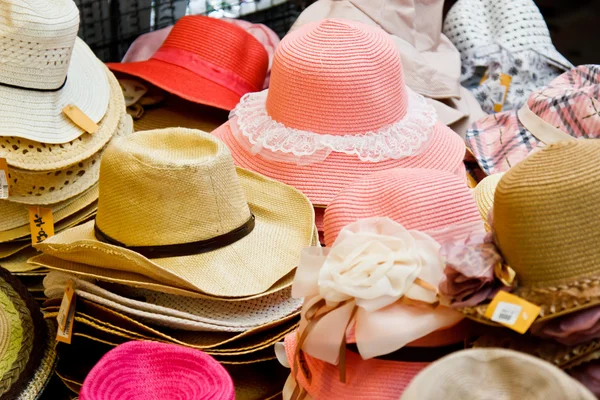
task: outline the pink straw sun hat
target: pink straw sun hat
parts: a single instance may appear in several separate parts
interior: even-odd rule
[[[154,399],[209,400],[234,400],[235,394],[232,380],[227,372],[215,359],[200,351],[176,345],[151,342],[127,342],[110,351],[95,365],[86,378],[80,392],[80,400],[128,400],[139,399],[150,400]]]
[[[448,171],[464,177],[463,158],[466,149],[461,139],[447,127],[439,123],[434,109],[423,98],[406,87],[399,54],[391,39],[383,30],[354,21],[328,19],[307,24],[286,36],[276,51],[269,90],[246,94],[231,115],[231,120],[213,132],[228,145],[237,164],[293,186],[302,191],[317,206],[326,206],[341,189],[354,180],[368,173],[399,167],[421,167]]]

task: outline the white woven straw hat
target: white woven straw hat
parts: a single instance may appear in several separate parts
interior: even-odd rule
[[[20,137],[44,143],[66,143],[82,135],[84,131],[70,120],[62,111],[66,105],[75,105],[92,120],[97,123],[105,115],[109,98],[109,87],[103,65],[77,35],[79,27],[79,12],[73,0],[5,0],[0,3],[0,97],[0,108],[2,115],[0,122],[0,135]]]
[[[6,136],[0,137],[0,157],[5,158],[9,167],[12,167],[25,170],[42,171],[59,170],[89,158],[99,151],[111,139],[117,128],[119,120],[126,111],[125,100],[119,82],[107,67],[103,67],[109,87],[109,100],[106,112],[98,124],[98,130],[92,134],[85,132],[78,137],[65,143],[50,144],[22,138],[18,136]]]
[[[72,282],[78,296],[147,323],[170,328],[192,331],[223,332],[243,332],[299,312],[303,301],[291,297],[291,287],[259,298],[242,302],[236,302],[202,299],[173,295],[142,289],[130,288],[119,285],[112,285],[106,289],[95,284],[78,278],[70,274],[51,271],[44,280],[45,295],[49,298],[60,297],[64,291],[68,281]]]
[[[130,136],[113,140],[104,153],[101,164],[100,195],[96,220],[62,232],[36,246],[45,254],[65,260],[101,268],[137,273],[170,285],[219,297],[242,297],[264,292],[296,267],[302,248],[312,243],[314,224],[314,211],[308,199],[294,188],[235,166],[230,152],[224,144],[213,136],[202,131],[178,128],[140,132]]]

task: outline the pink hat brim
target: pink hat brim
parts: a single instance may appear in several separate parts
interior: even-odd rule
[[[361,161],[358,157],[341,153],[333,152],[323,161],[307,165],[298,165],[294,163],[284,163],[267,160],[257,155],[252,154],[239,144],[233,135],[228,121],[212,133],[223,141],[230,149],[236,164],[241,167],[254,171],[294,187],[304,193],[315,206],[327,206],[336,194],[353,181],[367,174],[394,168],[425,168],[449,171],[466,179],[463,161],[466,149],[463,140],[455,133],[447,127],[437,122],[435,126],[427,148],[417,155],[410,157],[374,162]]]

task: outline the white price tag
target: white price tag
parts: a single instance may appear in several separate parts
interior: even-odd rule
[[[505,302],[499,302],[496,307],[491,319],[493,321],[511,326],[515,324],[522,310],[522,307],[518,305]]]

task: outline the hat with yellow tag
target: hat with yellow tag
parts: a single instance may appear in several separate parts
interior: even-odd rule
[[[85,131],[80,125],[86,125],[75,118],[71,118],[62,110],[66,107],[78,110],[78,114],[92,124],[98,123],[105,116],[109,102],[110,90],[103,64],[77,35],[79,26],[79,12],[73,0],[57,0],[50,2],[42,0],[6,0],[0,7],[0,56],[2,60],[0,67],[0,108],[2,115],[0,122],[0,135],[22,138],[43,143],[66,143],[81,137]]]
[[[509,327],[521,319],[527,319],[522,301],[540,308],[538,322],[551,319],[600,304],[600,249],[597,245],[600,235],[596,225],[597,205],[600,200],[600,171],[596,161],[600,155],[600,140],[579,140],[555,143],[535,153],[504,174],[495,190],[492,227],[494,239],[492,244],[499,250],[496,256],[487,258],[482,268],[490,273],[490,280],[482,280],[482,274],[466,270],[459,261],[446,268],[447,281],[440,288],[443,295],[449,298],[451,303],[468,316],[483,322],[494,324],[488,318],[490,311],[507,311],[493,319]],[[511,293],[518,299],[500,302],[494,310],[488,310],[490,297],[480,295],[492,286],[508,288],[516,274],[516,285]],[[534,322],[529,313],[529,323]]]
[[[71,262],[92,266],[108,272],[115,270],[143,275],[164,284],[217,297],[240,297],[263,293],[296,267],[302,248],[312,243],[314,231],[314,211],[308,199],[294,188],[234,166],[231,154],[225,145],[213,136],[198,130],[172,128],[142,132],[114,140],[105,151],[100,168],[100,195],[96,220],[65,231],[41,243],[37,248],[48,255]]]

